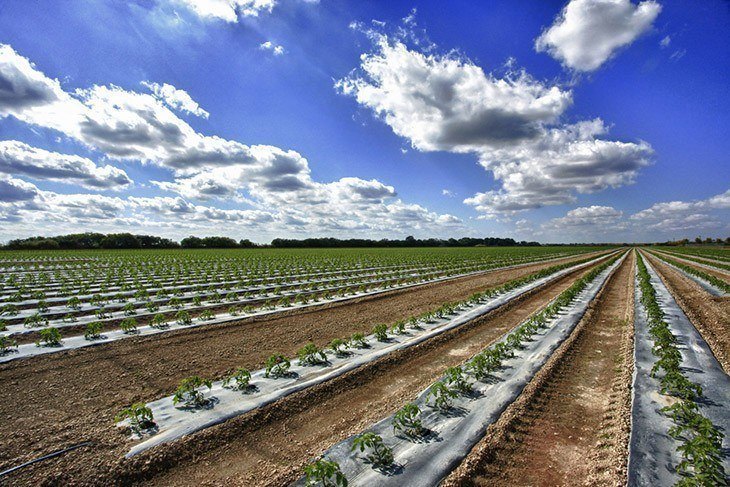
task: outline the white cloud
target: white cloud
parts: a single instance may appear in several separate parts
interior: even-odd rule
[[[131,226],[142,215],[147,223],[171,223],[165,218],[182,214],[185,222],[203,226],[207,220],[268,222],[272,229],[290,225],[309,233],[361,231],[391,233],[395,228],[432,234],[462,224],[455,216],[433,213],[420,206],[405,203],[398,199],[394,188],[378,181],[347,177],[331,182],[319,182],[312,179],[308,161],[296,151],[265,145],[246,145],[236,141],[198,133],[170,109],[194,112],[202,110],[187,94],[170,86],[146,82],[154,94],[133,92],[116,86],[94,86],[69,93],[63,90],[58,82],[47,77],[7,45],[0,52],[0,87],[9,87],[0,93],[0,117],[11,115],[26,123],[58,131],[104,153],[110,159],[137,161],[158,166],[169,172],[171,179],[152,182],[162,189],[186,197],[174,199],[174,204],[163,205],[159,199],[144,203],[132,198],[123,200],[93,195],[59,195],[43,191],[34,197],[35,186],[21,187],[17,181],[12,183],[13,207],[3,206],[3,215],[22,215],[29,224],[44,215],[81,224],[97,217]],[[35,159],[52,158],[41,163],[47,176],[86,186],[101,186],[104,178],[121,180],[124,174],[110,166],[101,168],[82,158],[35,151]],[[253,206],[254,210],[223,209],[196,205],[187,201],[223,199]],[[31,161],[22,166],[25,175],[33,171]],[[64,177],[62,171],[76,171]],[[193,207],[195,211],[174,211]],[[86,203],[95,208],[82,209]]]
[[[471,62],[453,55],[441,56],[424,54],[410,49],[400,41],[378,35],[375,51],[361,55],[361,73],[356,72],[336,83],[336,88],[343,94],[352,96],[363,106],[371,109],[400,136],[408,139],[414,148],[424,151],[444,150],[466,152],[477,150],[485,145],[498,146],[536,137],[539,133],[539,123],[554,121],[571,103],[571,94],[556,87],[548,87],[524,73],[501,79],[493,77]]]
[[[19,179],[14,178],[7,176],[0,175],[0,203],[12,203],[32,201],[38,194],[38,189],[32,184]]]
[[[494,174],[494,178],[502,182],[501,190],[478,193],[464,202],[487,214],[512,213],[546,206],[572,203],[576,200],[575,193],[588,194],[633,183],[640,169],[650,164],[653,151],[647,142],[632,143],[604,140],[599,137],[607,133],[607,129],[600,118],[562,127],[548,129],[540,140],[510,148],[484,151],[480,157],[480,163]]]
[[[0,141],[0,172],[17,176],[22,175],[39,180],[50,180],[60,182],[77,184],[83,187],[88,188],[122,190],[132,183],[126,172],[111,165],[99,166],[89,159],[76,155],[63,154],[36,148],[22,142],[21,141]]]
[[[616,225],[623,216],[623,212],[608,206],[595,206],[579,207],[569,211],[564,217],[556,218],[549,221],[542,226],[545,228],[552,228],[557,230],[566,229],[566,227],[589,227],[593,230],[598,230],[609,231],[614,230]]]
[[[633,183],[639,169],[650,163],[653,152],[649,144],[605,140],[608,129],[600,118],[561,126],[560,118],[572,103],[572,92],[534,79],[524,72],[510,71],[503,79],[487,73],[463,56],[426,54],[409,49],[401,40],[370,32],[376,44],[374,51],[361,55],[361,68],[336,83],[336,88],[376,114],[398,135],[407,139],[414,148],[423,151],[445,151],[477,154],[480,163],[502,185],[499,189],[478,193],[463,202],[476,208],[487,218],[552,205],[573,203],[576,193],[589,193]]]
[[[565,66],[577,71],[595,71],[619,49],[632,43],[642,34],[649,30],[662,9],[660,4],[652,0],[645,0],[636,5],[629,0],[571,0],[564,8],[553,24],[535,40],[535,49],[539,52],[546,52]]]
[[[141,84],[151,90],[156,98],[162,101],[168,106],[173,109],[194,115],[204,118],[209,118],[209,113],[205,110],[185,91],[166,83],[161,84],[153,82],[143,81]]]
[[[205,20],[221,20],[230,23],[234,23],[238,22],[239,16],[246,17],[255,17],[262,13],[270,13],[276,4],[277,0],[171,0],[175,3],[181,4],[188,8],[194,13]]]
[[[671,37],[668,35],[663,38],[662,38],[660,42],[660,46],[661,48],[665,48],[669,46],[671,42]]]
[[[272,52],[275,56],[279,56],[284,55],[285,51],[283,46],[274,44],[270,40],[260,44],[259,49]]]
[[[674,237],[676,233],[680,233],[679,237],[689,237],[687,231],[706,230],[712,230],[718,232],[730,230],[727,211],[722,211],[730,209],[730,190],[703,200],[685,201],[673,201],[657,203],[646,209],[631,215],[629,219],[633,224],[636,231],[651,230]]]
[[[442,195],[444,196],[451,197],[449,198],[455,197],[455,193],[453,191],[446,189],[442,189]]]

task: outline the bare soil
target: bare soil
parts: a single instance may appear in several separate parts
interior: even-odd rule
[[[369,332],[376,323],[390,323],[434,308],[446,302],[463,299],[472,294],[556,264],[552,262],[532,265],[377,295],[372,297],[266,317],[245,319],[235,322],[170,332],[150,337],[135,337],[98,346],[13,361],[0,365],[0,438],[0,470],[84,441],[91,441],[93,445],[26,468],[7,478],[15,485],[108,485],[119,471],[120,459],[126,450],[125,437],[113,427],[113,417],[121,408],[133,402],[147,401],[171,394],[179,382],[187,376],[220,377],[238,367],[258,368],[275,351],[291,356],[310,339],[322,347],[333,338],[348,336],[354,332]]]
[[[168,464],[169,469],[144,485],[268,486],[284,485],[300,476],[302,467],[333,444],[361,431],[371,424],[392,413],[441,376],[446,367],[460,364],[541,308],[585,273],[587,269],[560,279],[463,327],[444,334],[416,347],[391,354],[385,358],[342,377],[278,403],[271,408],[242,417],[165,447],[156,452],[155,465],[165,463],[160,457],[178,459],[187,452],[196,451],[195,464],[183,466]],[[204,471],[198,467],[202,464],[207,465]],[[141,459],[135,466],[147,462]]]
[[[644,251],[643,255],[647,257],[676,301],[707,343],[725,371],[730,374],[730,296],[713,296],[698,284],[680,272]]]
[[[487,431],[484,440],[475,447],[459,468],[446,479],[444,485],[512,486],[625,485],[630,417],[630,388],[633,363],[633,275],[635,256],[631,255],[613,274],[572,334],[557,350],[519,397]]]

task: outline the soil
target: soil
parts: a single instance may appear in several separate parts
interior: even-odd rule
[[[275,351],[291,356],[310,339],[322,347],[333,338],[348,336],[354,332],[369,332],[376,323],[390,323],[434,308],[445,302],[463,299],[472,294],[556,264],[552,262],[537,264],[377,295],[372,297],[266,317],[245,319],[235,322],[170,332],[148,337],[136,337],[102,345],[9,362],[0,366],[0,377],[4,386],[0,390],[0,470],[84,441],[91,441],[93,445],[26,468],[8,478],[15,485],[93,485],[114,483],[126,447],[124,436],[112,427],[114,414],[132,402],[152,400],[172,393],[179,382],[187,376],[220,377],[238,367],[258,368]],[[570,276],[558,280],[567,286]]]
[[[462,328],[446,333],[413,348],[391,354],[383,359],[305,393],[277,403],[275,407],[242,417],[205,431],[196,438],[183,439],[156,452],[156,465],[165,463],[160,457],[179,459],[184,452],[196,451],[196,465],[177,466],[148,481],[144,485],[220,485],[263,486],[284,485],[301,475],[301,468],[333,444],[361,431],[371,424],[391,414],[442,375],[445,368],[462,363],[538,310],[574,282],[577,277],[586,273],[587,269],[562,278],[511,303]],[[201,463],[207,465],[204,472],[198,468]],[[135,467],[146,462],[140,458]]]
[[[730,373],[730,296],[713,296],[698,284],[680,272],[644,251],[643,255],[647,257],[676,301],[709,346],[725,372]]]
[[[633,317],[634,255],[630,255],[611,277],[572,334],[556,351],[519,397],[487,431],[485,437],[455,471],[443,482],[445,486],[463,485],[494,486],[625,485],[630,417],[633,335]]]

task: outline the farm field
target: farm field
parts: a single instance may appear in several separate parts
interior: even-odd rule
[[[0,253],[0,378],[4,386],[0,394],[0,481],[15,485],[256,485],[423,485],[675,485],[723,485],[730,470],[726,432],[730,429],[730,279],[727,267],[730,251],[669,247],[560,247],[541,247],[284,250],[8,251]]]

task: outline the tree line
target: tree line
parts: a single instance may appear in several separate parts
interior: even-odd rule
[[[22,239],[15,239],[0,247],[7,250],[57,250],[110,249],[162,249],[185,248],[336,248],[359,247],[463,247],[486,246],[540,246],[538,242],[515,241],[511,238],[488,237],[484,238],[417,239],[411,236],[404,239],[339,239],[333,238],[275,239],[269,244],[256,244],[247,239],[237,240],[228,237],[218,236],[199,237],[191,236],[184,238],[179,242],[164,237],[126,233],[103,234],[99,233],[80,233],[47,237],[39,236]]]

